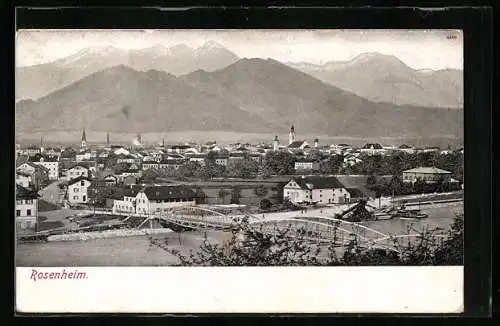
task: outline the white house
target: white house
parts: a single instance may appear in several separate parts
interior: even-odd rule
[[[117,162],[118,164],[122,163],[126,163],[131,164],[136,162],[136,157],[132,155],[125,155],[121,154],[117,156]]]
[[[196,149],[188,145],[174,145],[167,149],[168,152],[173,152],[177,153],[182,154],[189,150],[192,151],[196,151]]]
[[[344,157],[343,164],[344,167],[349,166],[353,166],[357,164],[362,162],[362,161],[359,157],[359,153],[351,153],[353,154],[349,154]]]
[[[219,156],[215,158],[215,163],[222,166],[227,166],[229,160],[229,156]]]
[[[31,189],[18,185],[16,187],[16,213],[15,217],[16,225],[16,230],[19,232],[24,232],[28,230],[34,231],[37,222],[38,212],[38,200],[39,196],[37,192]]]
[[[120,155],[121,154],[125,155],[129,155],[130,153],[131,152],[126,149],[122,147],[121,147],[114,149],[114,152],[112,152],[116,155]]]
[[[76,178],[80,176],[85,176],[83,177],[89,178],[90,177],[89,173],[90,171],[88,168],[81,165],[77,165],[66,171],[66,180],[69,181]]]
[[[334,204],[349,203],[351,198],[350,194],[337,178],[333,177],[317,176],[303,176],[301,177],[291,179],[284,187],[283,194],[284,198],[289,200],[294,203],[309,203]]]
[[[207,156],[206,154],[193,154],[188,156],[190,162],[196,162],[203,166],[205,164],[205,160]]]
[[[59,176],[59,162],[57,157],[39,157],[41,158],[37,158],[32,161],[33,164],[42,166],[46,168],[49,172],[48,174],[49,180],[58,180]]]
[[[191,189],[182,185],[175,185],[171,186],[139,186],[131,187],[128,193],[124,196],[123,200],[114,200],[113,212],[123,212],[141,214],[145,215],[149,214],[166,212],[172,208],[176,207],[187,206],[196,204],[196,193]]]
[[[359,150],[363,153],[365,153],[369,155],[384,154],[386,153],[386,150],[381,144],[377,143],[370,143],[365,145]]]
[[[439,152],[440,150],[440,148],[438,147],[427,147],[425,148],[424,148],[422,152],[424,153],[428,153]]]
[[[412,147],[408,145],[404,144],[400,146],[399,145],[398,150],[409,154],[413,154],[415,151],[416,150]]]
[[[31,174],[21,171],[16,171],[16,185],[19,185],[25,188],[29,188],[32,183],[33,185],[33,181],[31,175]]]
[[[437,168],[433,167],[418,167],[413,169],[403,171],[403,182],[416,182],[418,178],[427,183],[434,183],[441,179],[445,182],[451,182],[452,180],[451,178],[452,172]]]
[[[76,156],[76,161],[79,162],[84,161],[88,161],[92,159],[92,155],[90,151],[82,151],[84,152],[77,153]]]
[[[299,160],[295,162],[295,170],[298,171],[305,171],[303,170],[311,171],[315,171],[319,170],[319,163],[318,161],[304,160]]]
[[[88,195],[88,188],[91,184],[91,182],[87,177],[81,176],[68,182],[68,202],[71,204],[84,204],[89,202]]]
[[[152,161],[148,160],[149,161],[144,161],[142,165],[142,170],[154,169],[158,169],[159,167],[159,162],[155,160],[156,161]]]

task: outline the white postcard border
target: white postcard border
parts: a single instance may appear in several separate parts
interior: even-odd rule
[[[228,267],[61,267],[40,268],[16,267],[16,312],[21,313],[459,313],[463,312],[463,266],[447,267]]]

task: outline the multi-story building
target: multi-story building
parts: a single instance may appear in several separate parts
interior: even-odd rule
[[[298,171],[318,171],[319,169],[319,165],[320,165],[318,161],[315,161],[302,159],[295,162],[295,170]]]
[[[332,204],[341,204],[350,202],[351,196],[344,185],[335,177],[323,176],[303,176],[301,177],[291,179],[284,187],[283,194],[284,198],[289,200],[294,203],[309,203]]]
[[[415,151],[415,149],[411,146],[404,144],[400,146],[399,145],[398,150],[409,154],[413,154]]]
[[[193,190],[186,186],[181,185],[165,186],[142,186],[131,186],[127,191],[122,200],[115,200],[113,206],[113,212],[117,213],[122,212],[148,215],[146,214],[160,213],[165,212],[172,208],[184,206],[195,205],[196,201],[196,194]]]
[[[48,170],[48,174],[49,180],[58,180],[59,178],[59,162],[58,157],[52,156],[37,156],[35,157],[30,159],[30,160],[33,164],[42,166]]]
[[[39,196],[37,192],[29,188],[24,187],[16,184],[16,229],[18,232],[35,231],[38,218],[38,200]]]
[[[380,144],[378,143],[370,143],[365,145],[359,150],[363,153],[365,153],[369,155],[384,154],[385,154],[387,150]]]
[[[44,185],[49,181],[49,171],[44,167],[40,165],[36,165],[30,162],[25,162],[19,164],[16,169],[16,172],[20,172],[31,176],[31,181],[35,188],[38,189]]]
[[[69,181],[67,190],[68,198],[68,202],[71,204],[85,204],[89,202],[88,193],[88,189],[91,184],[90,179],[84,176],[81,176],[76,178]]]
[[[92,155],[90,150],[86,150],[76,154],[76,160],[77,162],[88,161],[92,159]]]
[[[16,171],[16,184],[26,188],[29,188],[33,183],[31,174],[21,171]]]
[[[66,180],[69,181],[73,179],[75,179],[81,176],[83,176],[89,178],[90,176],[90,170],[86,167],[81,165],[77,165],[71,168],[66,171]]]
[[[433,167],[420,167],[404,171],[403,172],[403,182],[415,182],[419,179],[427,183],[434,183],[439,180],[443,180],[445,182],[451,182],[452,180],[451,178],[452,172],[437,168]]]

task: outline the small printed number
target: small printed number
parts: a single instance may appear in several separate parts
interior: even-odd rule
[[[450,40],[457,39],[457,36],[455,35],[448,35],[447,38],[448,39]]]

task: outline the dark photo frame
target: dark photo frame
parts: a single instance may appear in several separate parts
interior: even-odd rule
[[[224,8],[220,7],[167,10],[156,8],[122,8],[118,7],[60,8],[43,9],[26,7],[15,9],[15,26],[12,18],[5,37],[10,40],[9,51],[3,61],[9,80],[4,86],[3,100],[7,115],[1,121],[4,138],[9,140],[2,143],[4,158],[4,168],[14,172],[14,77],[14,31],[18,29],[458,29],[463,31],[464,43],[464,127],[465,168],[464,215],[470,217],[465,223],[464,274],[464,313],[449,316],[486,317],[492,314],[492,282],[493,178],[492,150],[493,146],[492,73],[493,56],[492,41],[492,9],[485,7],[457,7],[438,10],[411,8],[263,8]],[[4,249],[9,248],[8,261],[13,263],[10,270],[15,273],[14,249],[15,240],[13,232],[8,232],[2,243]],[[12,199],[15,189],[14,174],[5,173],[1,175],[3,189],[7,189]],[[14,230],[14,204],[12,200],[2,206],[10,230]],[[334,317],[340,314],[324,315],[320,314],[315,317]],[[9,293],[8,299],[11,303],[16,293]],[[10,288],[15,289],[15,284]]]

